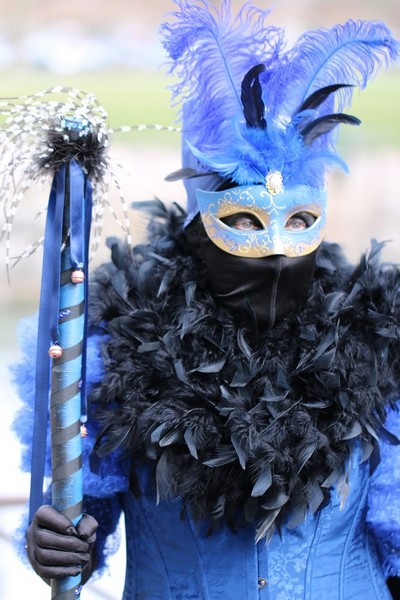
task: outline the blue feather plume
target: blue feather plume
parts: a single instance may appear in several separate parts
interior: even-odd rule
[[[180,10],[170,15],[171,19],[160,27],[164,46],[173,61],[171,72],[179,81],[172,87],[174,99],[186,102],[185,113],[185,135],[195,146],[212,145],[229,128],[232,118],[239,114],[242,115],[241,84],[245,74],[258,63],[267,62],[270,68],[278,62],[283,42],[283,30],[265,24],[269,12],[245,4],[236,17],[230,15],[230,0],[223,0],[219,12],[216,7],[202,0],[174,0]]]
[[[161,28],[164,46],[172,60],[171,73],[179,79],[172,87],[174,100],[183,102],[182,118],[185,142],[200,165],[199,170],[215,173],[240,185],[263,183],[268,172],[279,169],[287,185],[305,184],[323,188],[326,169],[332,164],[347,168],[335,151],[335,127],[341,123],[357,125],[359,120],[342,112],[350,105],[354,87],[364,88],[368,81],[383,67],[400,57],[400,46],[382,22],[350,21],[334,28],[305,32],[291,49],[286,50],[283,30],[266,24],[269,12],[245,4],[236,17],[232,16],[230,0],[223,0],[220,9],[205,0],[174,0],[178,9]]]
[[[285,117],[289,119],[306,98],[318,89],[335,84],[348,84],[335,94],[336,110],[342,111],[350,106],[354,86],[364,89],[369,80],[373,78],[381,67],[387,67],[390,61],[398,59],[400,55],[400,43],[393,38],[387,26],[381,22],[355,21],[350,20],[342,25],[337,25],[329,29],[320,29],[304,33],[290,50],[283,55],[281,67],[275,71],[269,82],[268,89],[268,109],[272,118]],[[332,103],[324,103],[325,114],[332,111],[333,107]]]

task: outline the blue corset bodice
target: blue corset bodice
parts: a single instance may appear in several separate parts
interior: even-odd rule
[[[144,471],[139,474],[142,494],[138,499],[128,492],[124,498],[125,521],[127,530],[127,567],[124,600],[378,600],[390,600],[390,596],[378,560],[374,543],[365,526],[366,501],[368,490],[368,467],[359,465],[353,458],[350,484],[352,488],[343,510],[334,494],[330,505],[295,530],[284,529],[279,536],[277,532],[267,546],[264,540],[254,543],[255,532],[253,525],[235,532],[225,527],[209,536],[186,515],[182,517],[180,502],[161,502],[157,507],[152,478]]]

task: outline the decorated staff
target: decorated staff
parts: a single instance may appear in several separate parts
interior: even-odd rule
[[[2,235],[6,243],[6,263],[8,272],[21,258],[28,256],[43,244],[43,260],[36,361],[36,390],[31,462],[30,521],[43,501],[43,484],[46,468],[46,441],[49,412],[51,425],[51,491],[53,507],[77,525],[82,517],[82,438],[86,435],[85,365],[89,254],[94,254],[101,236],[104,209],[108,207],[130,242],[127,208],[107,152],[109,130],[106,124],[107,114],[92,95],[73,89],[58,87],[13,101],[3,101],[0,112],[6,118],[0,134],[1,147],[0,160],[2,166],[1,181],[2,202],[5,218]],[[11,259],[10,242],[14,221],[22,199],[33,183],[52,178],[51,190],[48,204],[44,237],[27,247],[20,256]],[[52,580],[52,598],[66,600],[80,596],[80,575]],[[123,223],[119,219],[108,198],[110,181],[117,187],[122,205]],[[122,132],[149,128],[175,130],[156,125],[138,125],[133,127],[121,127]],[[93,242],[89,243],[93,213]]]
[[[92,94],[86,94],[76,89],[56,87],[43,92],[1,103],[0,112],[5,118],[0,134],[1,196],[5,218],[2,233],[6,246],[6,264],[8,272],[23,258],[28,256],[43,244],[43,262],[37,342],[35,405],[31,460],[30,521],[43,501],[43,483],[46,472],[46,443],[49,415],[51,426],[51,491],[53,507],[77,525],[82,517],[82,438],[86,435],[86,405],[85,372],[88,289],[88,261],[97,249],[102,232],[104,209],[109,210],[130,243],[128,210],[112,162],[107,152],[110,132],[152,129],[179,131],[175,128],[158,125],[137,125],[111,129],[107,125],[108,115]],[[16,259],[11,257],[10,243],[14,222],[22,199],[34,182],[52,180],[46,219],[45,236],[28,246]],[[52,598],[66,600],[80,595],[80,575],[52,580]],[[122,222],[108,198],[110,184],[117,188],[122,208]],[[93,235],[90,243],[91,228]]]
[[[50,174],[53,178],[47,211],[45,235],[43,241],[43,261],[36,362],[36,388],[31,467],[30,520],[43,501],[43,481],[45,473],[46,437],[50,399],[52,483],[51,489],[52,506],[77,525],[82,516],[82,453],[81,434],[85,435],[85,340],[87,297],[87,268],[89,257],[89,242],[92,211],[92,183],[95,191],[95,225],[97,236],[101,230],[102,208],[107,202],[105,175],[110,166],[106,156],[107,134],[105,127],[106,113],[96,102],[93,96],[87,96],[75,90],[54,88],[46,93],[67,94],[67,102],[43,102],[43,93],[27,98],[24,103],[17,105],[7,104],[3,112],[9,113],[3,132],[3,164],[8,156],[8,168],[3,174],[2,184],[6,219],[3,231],[7,241],[6,250],[7,267],[10,265],[10,237],[14,218],[24,193],[34,181]],[[81,579],[79,575],[52,581],[52,598],[65,600],[79,596]],[[27,256],[40,244],[41,240],[24,251]],[[128,218],[124,227],[128,233]],[[17,178],[17,189],[12,187]]]
[[[51,276],[56,276],[59,283],[59,292],[58,330],[50,328],[51,344],[48,353],[52,360],[50,401],[52,476],[52,505],[76,525],[82,517],[82,455],[81,432],[84,436],[85,404],[84,367],[87,290],[85,274],[87,266],[91,211],[91,185],[79,163],[72,161],[59,169],[55,176],[52,193],[59,194],[63,211],[61,234],[65,242],[61,245],[58,237],[55,247],[61,247],[61,261],[52,269]],[[80,576],[52,581],[52,598],[63,598],[67,595],[79,596]],[[35,490],[31,490],[31,515],[37,508]],[[39,369],[46,350],[39,346],[37,364]],[[44,264],[42,290],[46,290],[48,265]],[[47,301],[42,293],[41,306]],[[52,250],[46,235],[45,244]],[[60,257],[54,252],[57,262]],[[38,394],[37,399],[46,397]]]

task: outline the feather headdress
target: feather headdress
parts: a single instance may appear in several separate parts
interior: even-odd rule
[[[354,86],[364,87],[382,66],[399,57],[400,46],[382,22],[349,21],[334,28],[305,32],[291,49],[286,49],[283,31],[266,23],[269,12],[245,4],[236,17],[230,14],[230,0],[223,0],[220,10],[204,0],[174,0],[179,8],[161,28],[164,46],[172,59],[171,72],[180,80],[173,87],[174,98],[183,101],[182,117],[185,143],[200,164],[198,169],[183,169],[175,175],[185,178],[199,175],[196,171],[216,173],[238,185],[263,184],[268,172],[281,171],[286,185],[304,184],[319,188],[324,187],[324,175],[330,164],[335,163],[346,170],[346,165],[335,151],[333,131],[339,123],[358,125],[359,119],[343,112],[350,104]]]

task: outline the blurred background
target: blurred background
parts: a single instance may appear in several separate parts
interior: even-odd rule
[[[75,87],[94,94],[107,111],[111,127],[141,123],[175,125],[176,109],[171,108],[165,57],[158,38],[158,28],[166,13],[174,8],[172,0],[55,0],[0,0],[0,99],[29,94],[58,85]],[[364,121],[360,128],[342,128],[339,147],[350,168],[350,177],[338,171],[329,176],[329,210],[327,239],[342,243],[351,259],[356,260],[369,246],[371,238],[389,241],[383,253],[386,260],[398,262],[400,254],[399,218],[400,112],[400,74],[398,67],[382,74],[361,94],[356,93],[350,112]],[[23,261],[12,271],[9,282],[4,264],[5,243],[0,245],[0,403],[1,468],[0,489],[0,594],[2,600],[21,599],[26,592],[33,600],[49,593],[44,584],[18,561],[11,544],[11,537],[18,524],[28,493],[29,478],[18,470],[19,448],[10,427],[19,402],[10,383],[8,367],[18,356],[16,326],[21,317],[35,312],[38,304],[41,267],[41,251]],[[179,133],[146,131],[115,135],[111,141],[111,154],[121,185],[127,203],[157,196],[167,202],[175,201],[184,205],[185,197],[180,183],[165,183],[164,176],[180,167]],[[349,18],[385,20],[398,38],[400,34],[400,13],[397,0],[275,0],[274,5],[259,1],[259,7],[272,9],[271,24],[286,27],[289,42],[293,42],[305,29],[321,26],[328,27]],[[44,220],[35,216],[47,203],[49,189],[45,186],[36,186],[24,199],[16,216],[11,248],[11,255],[17,255],[42,235]],[[123,549],[113,559],[110,576],[85,587],[82,598],[117,599],[121,597],[124,568]],[[140,239],[145,225],[142,219],[131,212],[133,239]],[[119,235],[120,231],[112,218],[107,218],[104,235]],[[93,262],[93,266],[107,258],[107,250],[101,249]],[[117,191],[112,202],[119,204]]]

